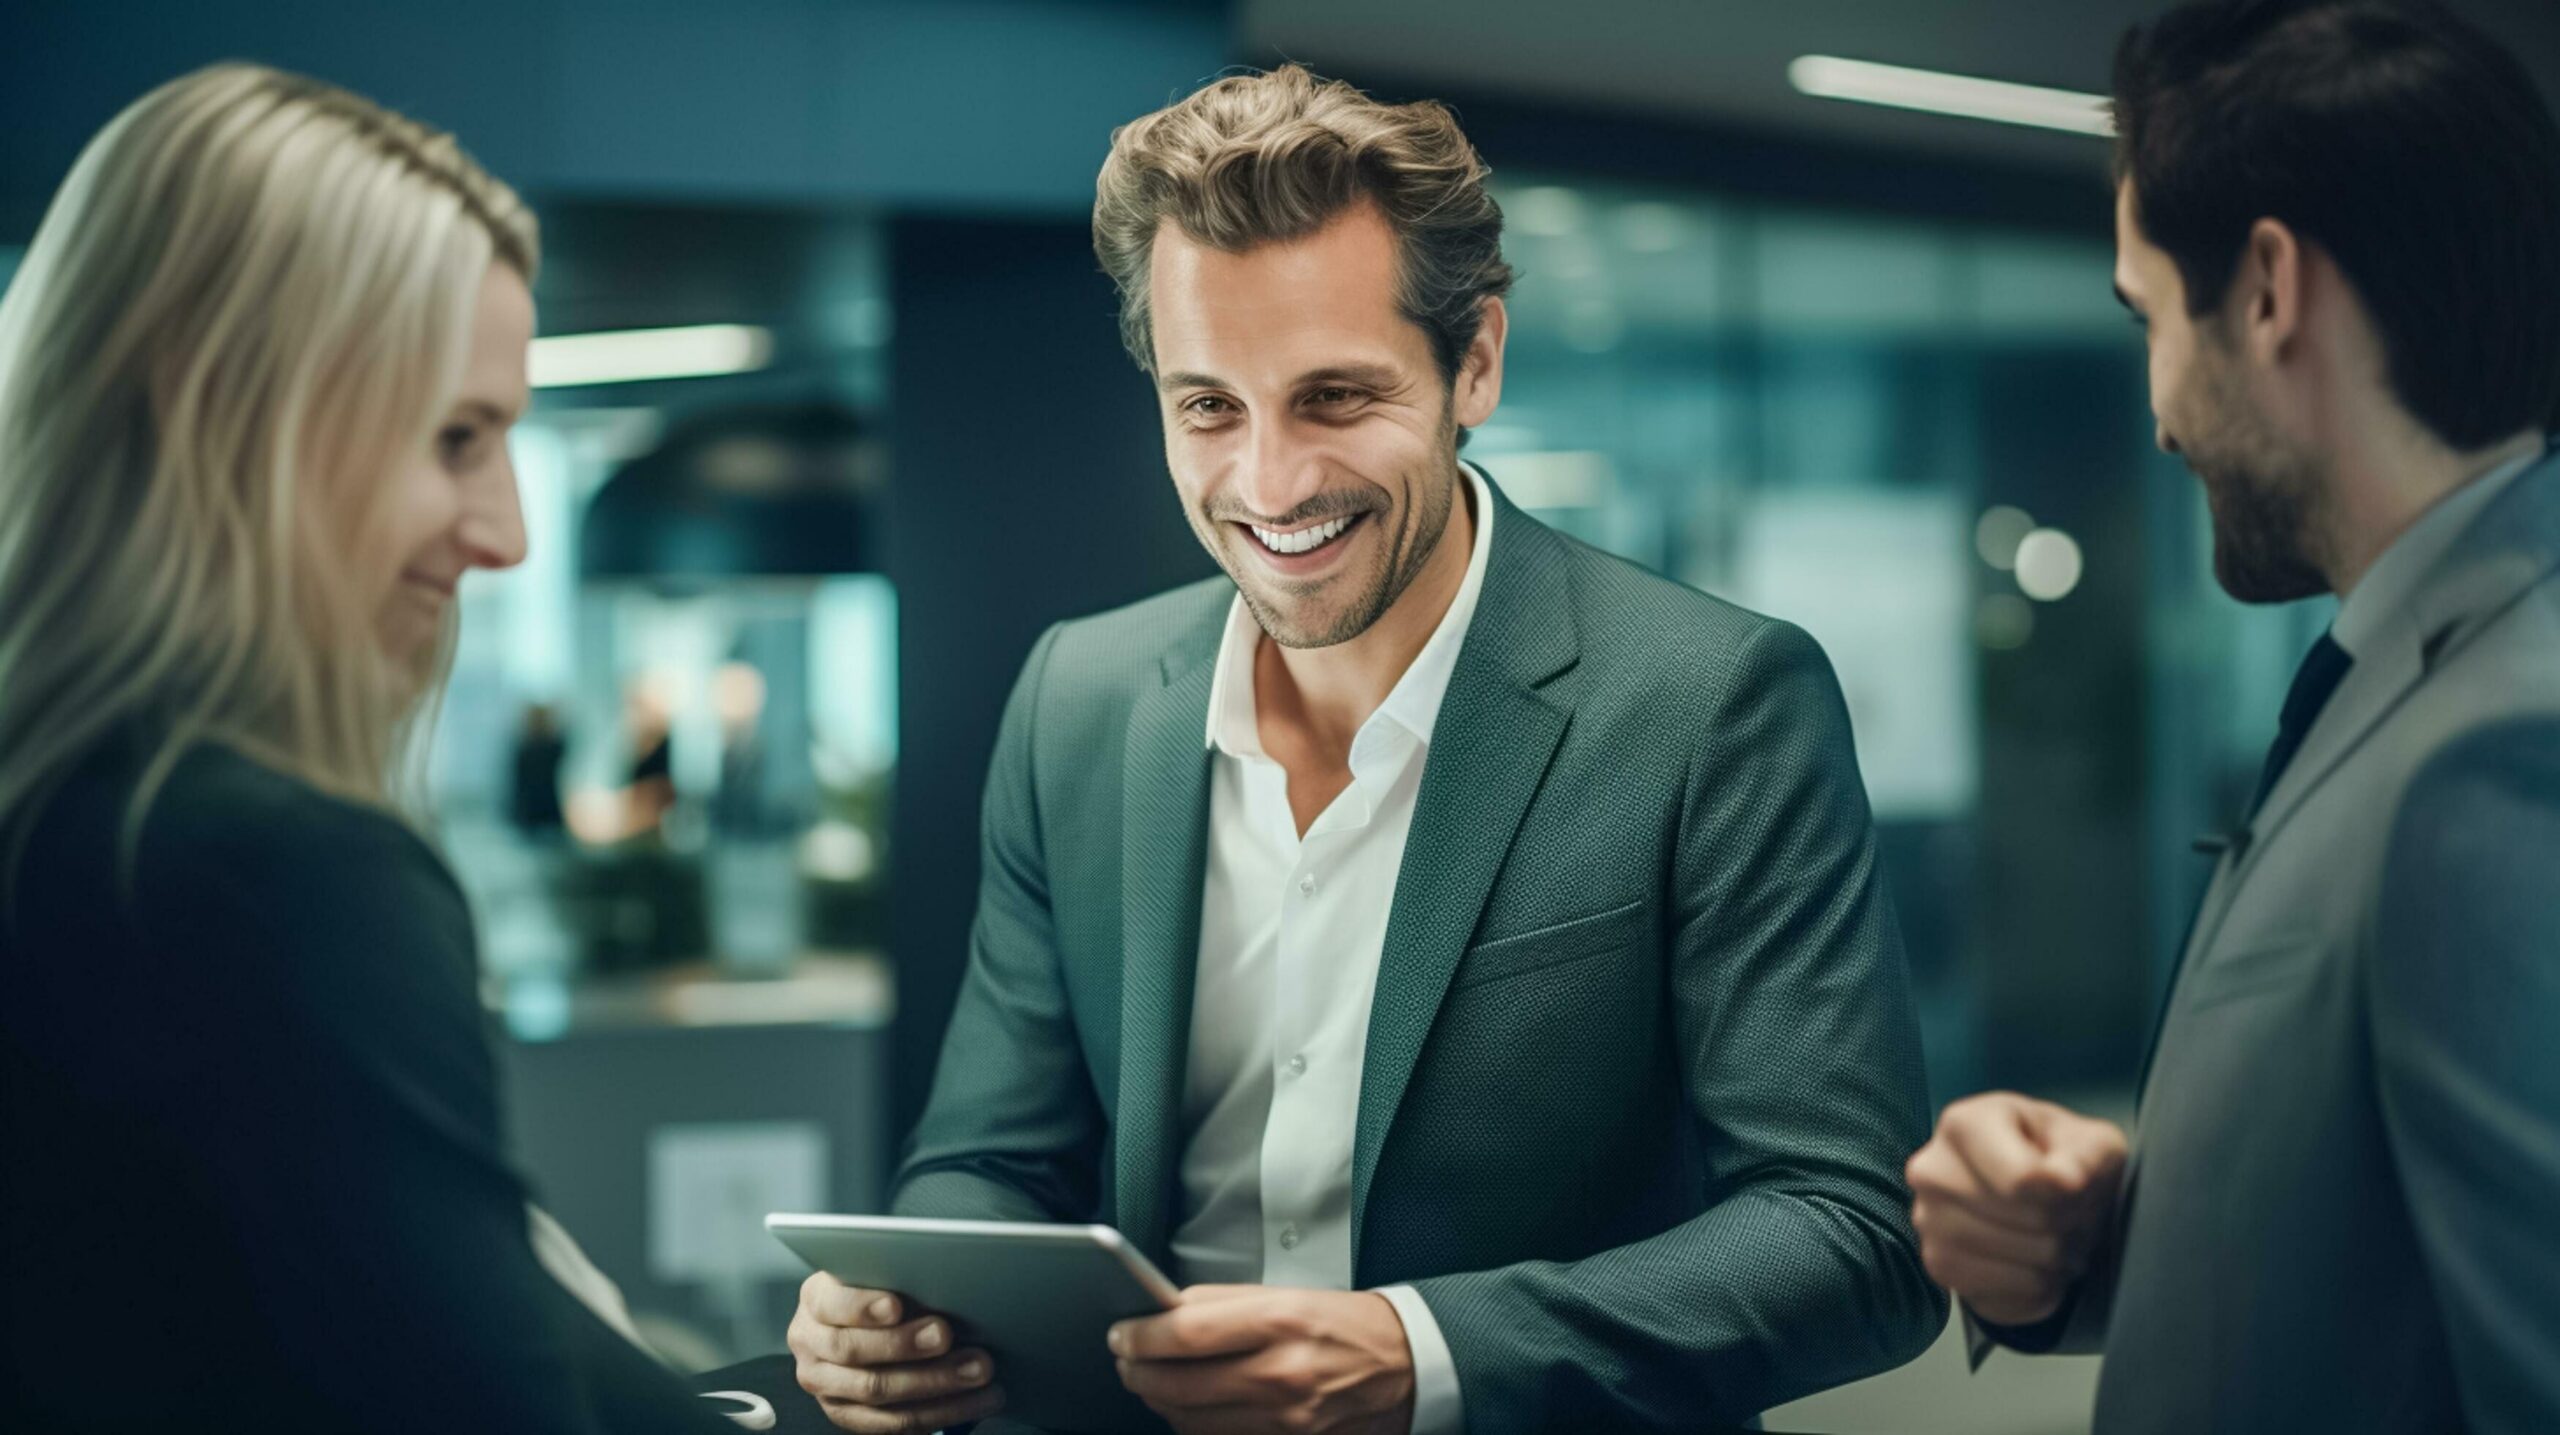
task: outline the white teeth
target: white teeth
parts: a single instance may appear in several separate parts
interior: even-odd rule
[[[1282,533],[1252,525],[1255,536],[1270,550],[1285,555],[1301,554],[1322,546],[1341,534],[1351,523],[1356,515],[1336,519],[1313,528],[1290,533]]]

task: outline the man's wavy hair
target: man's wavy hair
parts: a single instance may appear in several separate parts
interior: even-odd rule
[[[1152,243],[1168,218],[1193,240],[1231,253],[1303,237],[1359,203],[1374,203],[1397,236],[1400,258],[1399,309],[1427,335],[1443,379],[1451,381],[1479,328],[1484,300],[1506,293],[1514,277],[1501,252],[1502,213],[1485,185],[1488,171],[1445,107],[1434,103],[1381,104],[1341,81],[1322,80],[1293,63],[1270,72],[1232,75],[1118,129],[1098,180],[1093,225],[1095,252],[1119,291],[1124,344],[1141,369],[1154,374],[1148,283]]]

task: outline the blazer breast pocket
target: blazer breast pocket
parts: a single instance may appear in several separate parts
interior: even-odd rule
[[[2231,953],[2207,953],[2203,962],[2189,975],[2180,1002],[2190,1009],[2201,1010],[2247,996],[2298,984],[2320,969],[2327,944],[2319,933],[2297,932],[2268,934]]]
[[[1481,942],[1466,952],[1453,979],[1452,990],[1461,990],[1622,950],[1638,941],[1647,930],[1645,903],[1640,899],[1601,911]]]

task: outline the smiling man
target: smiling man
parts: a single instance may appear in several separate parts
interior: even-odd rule
[[[1384,106],[1295,68],[1225,80],[1120,130],[1098,186],[1095,247],[1120,289],[1128,348],[1156,383],[1175,493],[1226,576],[1047,633],[1014,691],[987,788],[984,879],[968,974],[929,1105],[893,1200],[902,1215],[1112,1223],[1193,1287],[1178,1311],[1112,1333],[1124,1382],[1181,1431],[1485,1432],[1727,1420],[1909,1359],[1940,1329],[1946,1307],[1921,1272],[1896,1167],[1927,1126],[1916,1027],[1836,682],[1807,637],[1569,541],[1517,509],[1458,449],[1501,399],[1509,272],[1483,167],[1444,109]],[[815,1276],[791,1332],[802,1381],[848,1430],[923,1428],[990,1410],[1004,1374],[934,1314]]]

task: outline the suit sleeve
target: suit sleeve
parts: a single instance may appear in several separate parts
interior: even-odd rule
[[[1054,627],[1036,645],[1010,698],[1000,728],[982,810],[982,878],[967,967],[925,1111],[895,1183],[892,1210],[905,1215],[1020,1221],[1088,1220],[1099,1204],[1099,1165],[1106,1127],[1070,1011],[1057,944],[1037,805],[1033,732],[1041,680],[1060,633]]]
[[[314,1395],[367,1432],[503,1429],[528,1432],[717,1431],[727,1427],[666,1370],[603,1324],[542,1267],[529,1236],[526,1189],[503,1154],[497,1075],[479,998],[469,916],[460,893],[424,846],[390,820],[312,802],[256,822],[216,813],[144,850],[141,919],[157,944],[189,954],[210,979],[190,1021],[196,1078],[166,1095],[210,1197],[242,1248],[257,1252],[258,1315]],[[185,1300],[182,1268],[150,1299]]]
[[[2412,782],[2393,827],[2370,962],[2368,1017],[2384,1128],[2443,1320],[2467,1427],[2486,1433],[2560,1430],[2560,1107],[2560,763],[2560,714],[2482,728],[2438,753]]]
[[[1928,1132],[1925,1081],[1903,953],[1879,874],[1843,702],[1821,650],[1799,630],[1772,622],[1743,648],[1726,702],[1711,705],[1685,739],[1693,748],[1673,871],[1669,973],[1688,1107],[1704,1157],[1707,1210],[1658,1236],[1572,1263],[1535,1263],[1415,1282],[1439,1320],[1459,1367],[1471,1435],[1559,1428],[1581,1421],[1674,1425],[1745,1418],[1777,1403],[1897,1365],[1920,1353],[1943,1327],[1948,1306],[1922,1270],[1899,1169]]]

